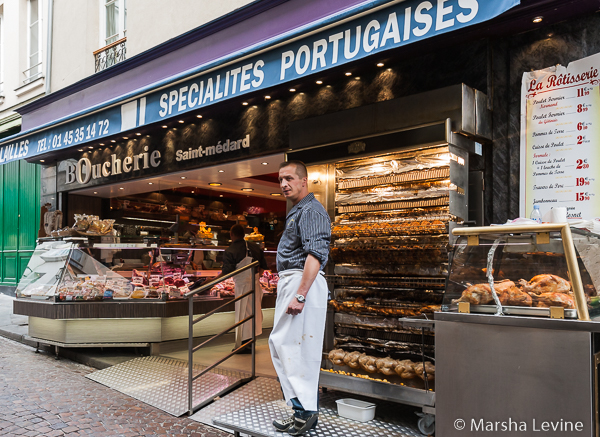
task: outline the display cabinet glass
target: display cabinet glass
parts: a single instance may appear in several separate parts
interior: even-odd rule
[[[160,301],[183,299],[190,289],[217,276],[221,272],[223,251],[227,248],[219,246],[186,246],[175,244],[167,244],[163,247],[153,243],[121,243],[117,237],[92,238],[67,238],[40,240],[17,287],[16,292],[18,298],[46,300],[60,302],[112,301],[116,300],[139,301],[155,300]],[[234,295],[234,282],[228,279],[195,299],[216,299]],[[278,276],[271,269],[261,275],[261,283],[264,293],[273,295],[276,291]],[[270,267],[274,266],[275,258],[274,251],[267,250],[265,254]]]
[[[543,224],[528,226],[499,226],[475,228],[460,228],[453,231],[458,237],[454,248],[442,311],[451,311],[578,319],[583,320],[600,319],[600,297],[597,292],[600,285],[600,236],[584,230],[571,229],[568,224]]]

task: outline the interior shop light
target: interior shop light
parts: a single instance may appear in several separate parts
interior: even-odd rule
[[[219,173],[223,173],[225,171],[223,170],[218,170]]]
[[[271,99],[271,96],[270,95],[266,95],[264,98],[267,100]]]
[[[181,176],[181,179],[185,180],[187,178],[185,176]]]
[[[260,164],[264,165],[268,165],[268,162],[263,162]]]
[[[89,150],[93,150],[93,147],[91,146],[88,147]]]
[[[124,135],[123,139],[128,140],[129,138],[125,136]]]
[[[242,105],[247,106],[248,104],[248,102],[243,102]]]
[[[196,117],[200,119],[202,118],[202,115],[198,114]]]
[[[116,140],[111,140],[111,143],[116,143]]]
[[[297,90],[294,88],[290,88],[289,90],[290,92],[294,92]]]
[[[242,188],[241,190],[246,192],[250,192],[255,190],[252,188]]]
[[[94,191],[93,194],[98,194],[98,192],[96,191]]]
[[[179,120],[178,122],[182,124],[184,123],[184,120]]]
[[[85,150],[81,149],[78,149],[79,152],[83,152]]]
[[[271,196],[280,196],[283,194],[279,193],[270,193]]]
[[[539,23],[543,21],[543,16],[537,16],[532,19],[533,24],[534,23]]]
[[[147,184],[152,185],[153,185],[153,182],[150,182]]]
[[[350,72],[346,72],[345,74],[346,76],[350,76],[353,74]]]
[[[143,134],[139,133],[136,133],[136,136],[140,136]]]
[[[106,144],[102,143],[99,143],[100,146],[104,146]]]
[[[207,185],[211,186],[220,186],[223,184],[216,182],[212,182]]]
[[[223,194],[220,194],[219,197],[223,197]]]
[[[42,159],[41,158],[39,162],[43,163],[46,161]]]
[[[320,85],[324,83],[323,82],[322,80],[318,80],[317,79],[316,84]]]
[[[122,187],[118,188],[121,190],[124,190],[124,188]]]
[[[360,77],[356,76],[358,77],[353,78],[356,80],[360,80]]]
[[[161,223],[174,224],[178,222],[161,220],[154,219],[150,219],[131,217],[123,217],[123,219],[134,220],[139,221],[154,222]]]
[[[383,67],[384,65],[384,63],[380,62],[376,64],[378,68],[379,67]]]
[[[168,128],[168,126],[166,125],[162,125],[162,128]]]

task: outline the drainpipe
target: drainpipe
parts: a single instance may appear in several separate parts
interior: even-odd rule
[[[53,26],[53,0],[48,0],[48,24],[47,35],[46,64],[45,87],[45,93],[46,95],[50,94],[51,86],[51,75],[52,53]]]

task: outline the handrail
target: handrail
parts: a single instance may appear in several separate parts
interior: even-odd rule
[[[222,276],[206,284],[201,285],[200,287],[185,294],[184,297],[189,297],[197,294],[213,287],[217,284],[255,266],[258,266],[259,262],[255,261],[250,264],[232,272]]]
[[[248,346],[251,346],[252,352],[252,366],[251,379],[255,378],[256,330],[256,280],[255,282],[256,269],[259,265],[259,261],[254,261],[248,265],[220,277],[189,292],[184,295],[188,300],[188,322],[189,326],[188,339],[188,414],[191,415],[204,404],[193,406],[193,383],[198,379],[232,356],[239,351]],[[231,300],[207,313],[194,319],[194,296],[234,276],[246,271],[250,269],[252,280],[252,286],[251,290]],[[198,351],[207,344],[213,340],[242,325],[252,319],[252,339],[236,348],[225,356],[219,359],[204,369],[196,375],[194,375],[193,362],[194,353]],[[252,315],[249,316],[237,322],[211,337],[195,347],[193,344],[193,335],[194,325],[214,314],[224,307],[248,297],[252,294]]]

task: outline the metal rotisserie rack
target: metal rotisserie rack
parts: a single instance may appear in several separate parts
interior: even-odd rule
[[[463,219],[456,214],[456,205],[464,205],[464,183],[468,154],[450,145],[417,148],[373,157],[335,163],[335,219],[332,225],[331,261],[334,272],[328,278],[332,292],[329,307],[329,342],[325,369],[322,373],[322,381],[336,379],[336,385],[354,392],[357,379],[362,390],[369,381],[373,387],[367,391],[380,397],[420,406],[433,406],[435,381],[435,347],[433,313],[440,310],[444,294],[448,269],[449,229]]]

